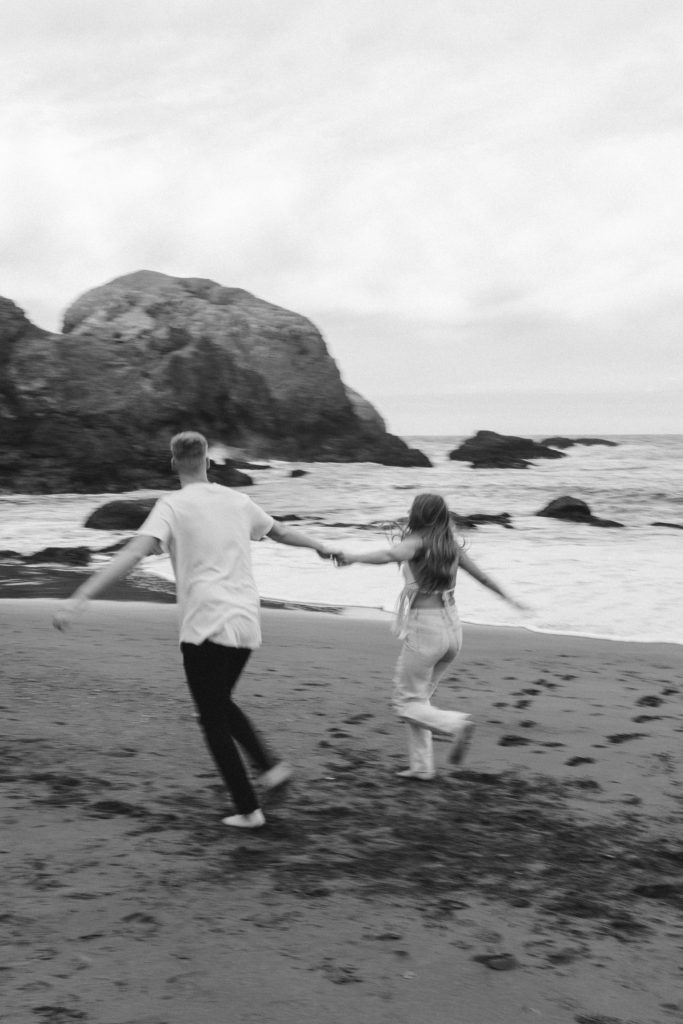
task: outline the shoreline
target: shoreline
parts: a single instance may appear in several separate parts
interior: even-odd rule
[[[0,563],[0,601],[7,600],[48,598],[67,599],[80,583],[91,575],[93,568],[49,564]],[[109,601],[175,604],[175,583],[139,570],[112,586],[102,600]],[[352,619],[371,620],[389,625],[393,617],[390,611],[377,607],[279,599],[261,596],[261,609],[268,609],[329,614]],[[613,644],[631,644],[639,646],[683,647],[683,641],[616,637],[576,632],[559,632],[524,624],[500,624],[475,621],[462,617],[463,626],[469,629],[520,630],[534,635],[565,639],[574,639]]]

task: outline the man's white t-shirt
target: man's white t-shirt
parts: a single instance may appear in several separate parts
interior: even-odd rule
[[[253,576],[250,542],[261,539],[274,527],[274,520],[247,496],[217,484],[197,482],[161,497],[137,532],[157,539],[163,549],[169,552],[175,574],[180,623],[180,641],[196,644],[209,640],[225,646],[254,649],[261,644],[259,596]]]

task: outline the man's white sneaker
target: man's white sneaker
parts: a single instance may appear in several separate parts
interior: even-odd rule
[[[221,820],[223,824],[229,826],[246,829],[255,829],[264,826],[266,821],[265,817],[261,809],[257,809],[249,814],[239,814],[226,817]]]
[[[292,776],[292,768],[283,760],[259,776],[258,782],[265,790],[270,791],[280,788],[289,782]]]

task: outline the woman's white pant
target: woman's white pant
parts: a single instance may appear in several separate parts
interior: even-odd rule
[[[457,655],[462,645],[462,630],[455,607],[450,606],[445,608],[411,610],[407,618],[403,646],[396,665],[392,706],[396,714],[405,721],[408,739],[409,765],[412,771],[429,775],[434,773],[433,732],[455,736],[470,717],[464,713],[439,709],[430,703],[440,679]]]

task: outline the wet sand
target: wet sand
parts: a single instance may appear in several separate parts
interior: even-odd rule
[[[404,735],[387,707],[396,644],[385,622],[312,612],[264,611],[264,647],[254,654],[238,688],[241,704],[297,772],[286,798],[266,807],[267,828],[248,834],[226,829],[219,820],[231,807],[206,753],[182,679],[173,605],[139,601],[96,601],[68,636],[51,629],[52,597],[22,598],[17,586],[0,601],[2,648],[2,942],[0,1020],[9,1024],[249,1024],[385,1024],[513,1024],[538,1020],[556,1024],[672,1024],[683,1018],[683,837],[681,831],[683,646],[617,643],[533,634],[521,629],[465,628],[465,649],[438,693],[441,705],[471,712],[479,726],[465,766],[446,768],[447,742],[436,745],[441,775],[432,783],[404,782],[393,774],[405,766]]]

